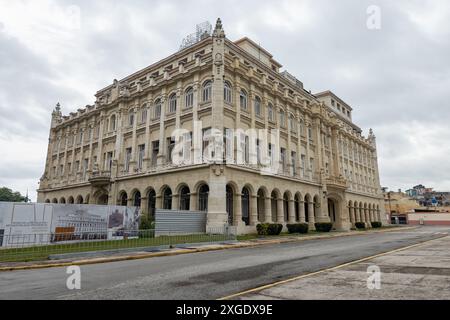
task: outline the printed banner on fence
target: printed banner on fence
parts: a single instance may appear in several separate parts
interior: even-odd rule
[[[123,237],[125,233],[139,230],[140,212],[139,208],[134,207],[69,204],[33,204],[0,202],[0,246],[7,246],[17,244],[24,244],[28,242],[37,244],[51,242],[90,239],[115,239]],[[57,234],[56,238],[48,238],[52,234]]]

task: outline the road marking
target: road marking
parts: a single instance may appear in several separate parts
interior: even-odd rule
[[[364,258],[349,262],[333,267],[298,276],[284,280],[247,290],[227,296],[217,299],[219,301],[232,299],[244,295],[260,291],[277,286],[283,284],[288,283],[308,277],[314,276],[320,274],[327,272],[336,270],[344,267],[363,262],[382,256],[402,251],[423,245],[430,242],[442,239],[449,236],[448,235],[437,238],[428,240],[412,245],[396,249],[378,254],[374,255]]]

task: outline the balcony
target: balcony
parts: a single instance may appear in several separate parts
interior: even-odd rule
[[[328,188],[343,189],[345,189],[344,190],[348,188],[348,184],[346,179],[344,177],[340,176],[338,177],[329,177],[326,179],[326,183]]]
[[[97,186],[107,185],[110,184],[111,180],[111,172],[107,171],[102,171],[104,172],[96,171],[98,172],[93,172],[89,177],[89,181],[92,185]]]

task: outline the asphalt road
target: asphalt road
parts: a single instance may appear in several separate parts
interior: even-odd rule
[[[67,277],[66,268],[56,268],[9,272],[0,272],[0,299],[165,299],[216,299],[248,289],[337,265],[443,236],[444,232],[450,232],[448,227],[423,227],[419,229],[364,235],[360,235],[265,246],[171,256],[84,266],[81,267],[81,290],[68,290],[66,284]]]

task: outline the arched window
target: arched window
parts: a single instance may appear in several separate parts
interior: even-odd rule
[[[128,198],[127,194],[124,191],[121,195],[120,200],[120,205],[123,206],[127,206]]]
[[[177,98],[176,93],[173,93],[169,98],[169,113],[175,113],[177,108]]]
[[[283,197],[283,203],[284,217],[284,221],[287,222],[289,221],[289,213],[290,215],[289,208],[289,203],[290,199],[289,198],[289,194],[285,193]]]
[[[269,102],[268,109],[268,117],[269,121],[275,121],[274,114],[274,108],[272,104],[270,103]]]
[[[194,91],[192,87],[191,87],[187,89],[185,93],[185,108],[189,108],[193,107]]]
[[[80,196],[78,196],[76,200],[76,204],[83,204],[84,202],[83,203],[83,198],[80,194]]]
[[[136,207],[141,207],[141,194],[138,190],[134,195],[133,201],[133,205]]]
[[[116,115],[112,115],[110,119],[110,124],[109,122],[110,128],[109,127],[110,131],[115,131],[116,129]]]
[[[255,113],[257,116],[261,116],[261,99],[257,96],[255,99]]]
[[[211,101],[212,93],[212,82],[210,81],[208,81],[204,83],[202,93],[202,100],[203,102],[207,102]]]
[[[160,118],[161,116],[161,108],[162,102],[161,104],[161,99],[157,99],[155,102],[154,107],[154,118],[157,119],[155,118]]]
[[[154,219],[155,215],[156,201],[156,192],[152,189],[151,189],[148,194],[148,210],[149,218]]]
[[[199,211],[208,211],[208,201],[209,189],[208,185],[203,185],[199,190]]]
[[[190,191],[189,187],[185,186],[180,190],[180,210],[190,210]]]
[[[164,190],[163,197],[163,209],[170,210],[172,209],[172,190],[168,187]]]
[[[248,189],[249,188],[244,187],[242,191],[241,201],[242,213],[242,221],[246,222],[245,223],[245,225],[249,225],[250,223],[250,193]]]
[[[247,94],[245,90],[241,90],[240,97],[240,106],[241,110],[247,110]]]
[[[231,104],[232,102],[232,88],[230,83],[229,82],[225,82],[224,85],[224,101]]]

